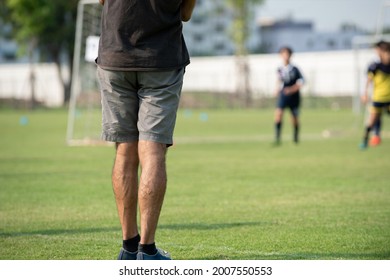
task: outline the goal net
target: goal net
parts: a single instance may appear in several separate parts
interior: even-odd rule
[[[67,134],[66,138],[68,145],[92,145],[102,143],[100,140],[101,122],[101,108],[99,87],[96,76],[96,66],[94,61],[97,56],[98,45],[100,32],[100,21],[102,8],[97,0],[81,0],[78,5],[78,9],[73,66],[71,92],[71,96],[69,106]]]

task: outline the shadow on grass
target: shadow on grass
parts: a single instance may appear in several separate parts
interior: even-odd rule
[[[0,232],[0,237],[16,237],[20,236],[37,235],[55,235],[76,234],[88,234],[92,233],[109,232],[120,232],[120,227],[102,227],[100,228],[89,228],[67,229],[55,229],[35,230],[31,231],[9,232]]]
[[[120,226],[116,227],[110,227],[88,228],[61,229],[48,229],[27,231],[13,232],[0,232],[0,237],[14,237],[30,235],[54,235],[77,234],[85,234],[105,232],[120,232]],[[236,223],[226,223],[208,224],[204,223],[182,224],[164,224],[157,227],[162,230],[210,230],[225,229],[246,226],[256,226],[270,224],[266,222],[238,222]]]
[[[318,252],[301,252],[297,253],[273,252],[263,252],[259,250],[259,252],[229,252],[217,254],[202,254],[202,258],[189,258],[185,260],[390,260],[390,249],[383,252],[363,252],[359,253],[333,252],[328,252],[324,253]],[[48,236],[80,234],[107,233],[116,233],[120,234],[120,226],[112,226],[110,227],[106,227],[63,229],[53,229],[37,230],[14,232],[0,232],[0,238],[16,238],[26,236]],[[178,224],[164,224],[159,226],[159,229],[164,230],[210,230],[227,229],[246,226],[259,226],[273,224],[275,224],[270,222],[235,222],[231,223],[220,223],[210,224],[200,223]]]

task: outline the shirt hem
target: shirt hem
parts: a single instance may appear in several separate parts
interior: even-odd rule
[[[101,68],[105,70],[116,71],[136,71],[143,72],[162,71],[169,71],[183,68],[190,64],[190,61],[187,61],[187,62],[181,65],[174,66],[170,67],[119,67],[107,66],[97,63],[96,64]]]

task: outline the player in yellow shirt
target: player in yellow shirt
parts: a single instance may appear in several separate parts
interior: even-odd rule
[[[380,61],[374,63],[370,65],[368,71],[368,75],[365,93],[362,98],[363,103],[368,103],[368,96],[369,88],[373,85],[374,89],[372,99],[372,106],[369,121],[367,126],[365,130],[363,141],[360,146],[363,150],[368,147],[368,143],[369,135],[374,126],[379,126],[376,128],[378,132],[380,128],[380,121],[382,113],[384,110],[388,111],[390,104],[390,43],[382,41],[377,44],[377,48]],[[380,142],[380,137],[377,143],[378,145]]]

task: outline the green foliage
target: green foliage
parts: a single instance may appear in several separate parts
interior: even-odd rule
[[[245,102],[245,106],[249,107],[252,102],[252,98],[250,82],[250,70],[249,63],[247,59],[247,55],[248,53],[246,44],[249,36],[250,28],[249,24],[253,19],[253,13],[254,11],[253,6],[259,4],[263,2],[263,0],[227,0],[228,4],[230,5],[233,10],[234,17],[232,26],[231,30],[231,34],[233,41],[235,45],[235,53],[237,58],[236,63],[237,70],[238,80],[236,87],[236,96],[243,96]]]
[[[254,5],[259,5],[265,0],[227,0],[228,4],[232,7],[234,15],[233,25],[231,30],[232,34],[232,38],[236,46],[236,55],[243,55],[247,54],[246,46],[245,45],[249,35],[249,24],[253,19],[253,9],[252,9]]]
[[[9,18],[14,26],[15,34],[15,38],[19,41],[22,51],[28,51],[38,50],[43,60],[50,60],[54,61],[60,70],[62,61],[60,55],[65,54],[68,59],[67,64],[72,68],[73,51],[78,0],[69,0],[65,1],[59,0],[6,0],[7,9],[10,13]],[[64,102],[68,101],[70,97],[70,85],[71,81],[65,82],[59,69],[59,77],[63,84],[64,88]]]
[[[381,146],[362,152],[357,148],[362,132],[362,121],[349,111],[322,110],[303,110],[302,143],[296,146],[291,143],[291,130],[286,118],[282,147],[271,148],[273,111],[267,110],[179,111],[176,132],[176,144],[170,150],[167,158],[169,178],[168,188],[157,234],[157,245],[169,251],[175,259],[390,259],[390,190],[388,186],[388,158],[384,156],[390,152],[390,144],[388,118],[384,119],[384,139]],[[65,111],[38,111],[26,113],[3,110],[0,114],[1,139],[0,144],[0,259],[115,259],[121,245],[121,232],[111,187],[110,176],[114,154],[114,147],[66,147],[64,142],[67,115]],[[320,133],[326,128],[334,137],[323,138]],[[27,117],[28,122],[20,123],[21,117]]]
[[[25,43],[35,39],[40,48],[45,49],[56,59],[62,49],[71,53],[70,48],[73,48],[75,23],[78,0],[63,1],[57,0],[6,0],[7,5],[11,13],[11,18],[16,27],[16,37],[19,41]]]

